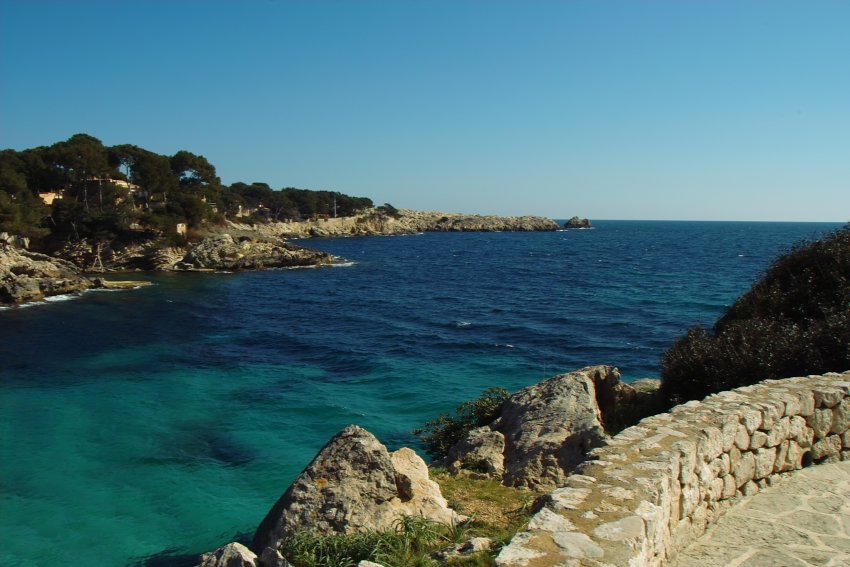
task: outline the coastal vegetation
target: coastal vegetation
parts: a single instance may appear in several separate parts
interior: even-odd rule
[[[338,192],[288,188],[275,190],[263,182],[222,184],[214,165],[203,156],[184,150],[165,156],[131,144],[107,146],[95,137],[85,134],[77,134],[64,141],[21,151],[7,149],[0,151],[0,231],[31,238],[40,247],[55,248],[66,242],[89,238],[99,241],[131,240],[160,235],[177,244],[185,238],[179,227],[185,225],[189,235],[208,224],[222,224],[226,218],[250,221],[300,220],[319,217],[348,216],[372,207],[372,201],[364,197],[352,197]]]
[[[530,516],[530,505],[533,498],[530,493],[503,486],[495,479],[476,479],[465,476],[455,476],[442,469],[431,469],[431,476],[440,486],[451,507],[468,516],[468,520],[450,526],[416,516],[401,517],[390,530],[320,536],[302,531],[284,541],[279,550],[294,567],[354,567],[361,561],[372,561],[384,565],[397,565],[427,567],[442,565],[457,567],[486,567],[495,565],[495,557],[499,551],[527,521]],[[490,541],[489,548],[472,553],[452,554],[449,550],[456,551],[473,538],[485,538]]]
[[[416,429],[412,432],[422,440],[426,453],[434,459],[443,458],[448,454],[448,450],[465,436],[470,430],[490,423],[498,416],[503,403],[509,396],[509,392],[502,388],[489,388],[483,392],[481,396],[473,400],[464,402],[457,406],[453,415],[449,414],[443,414],[432,420],[427,421],[421,428]]]
[[[769,379],[844,371],[850,368],[850,224],[817,241],[798,244],[785,254],[777,258],[750,290],[738,299],[711,329],[692,328],[665,353],[662,362],[662,392],[670,405],[704,397],[709,394]]]

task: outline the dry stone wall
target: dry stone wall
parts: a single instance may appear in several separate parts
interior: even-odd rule
[[[653,416],[613,437],[606,446],[595,449],[564,486],[541,498],[528,527],[500,552],[496,562],[501,567],[545,567],[660,566],[717,520],[718,516],[742,496],[753,494],[797,470],[813,465],[850,459],[850,376],[850,372],[766,381],[675,407],[668,413]]]

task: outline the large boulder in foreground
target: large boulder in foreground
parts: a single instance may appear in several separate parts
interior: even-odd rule
[[[278,542],[302,530],[318,535],[325,535],[391,529],[395,521],[404,516],[420,516],[446,524],[460,520],[459,516],[448,507],[437,484],[429,479],[427,466],[412,450],[404,448],[392,453],[366,430],[352,425],[341,431],[326,445],[277,502],[256,531],[251,548],[258,553],[269,547],[277,547]]]
[[[504,402],[498,418],[490,424],[473,430],[449,450],[447,458],[435,463],[455,473],[469,471],[501,479],[505,485],[543,491],[561,486],[571,471],[584,461],[589,450],[604,444],[609,436],[605,426],[618,426],[623,414],[637,421],[639,408],[631,407],[644,398],[631,386],[621,383],[619,371],[611,366],[592,366],[557,376],[519,391]]]
[[[505,435],[505,470],[503,481],[506,485],[532,489],[554,488],[563,484],[569,472],[582,462],[589,451],[605,443],[607,436],[603,426],[602,416],[597,400],[597,390],[611,389],[620,379],[618,370],[608,366],[595,366],[560,375],[517,392],[504,403],[500,417],[491,427]]]

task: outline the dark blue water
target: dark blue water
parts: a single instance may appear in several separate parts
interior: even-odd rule
[[[444,234],[309,241],[305,243],[353,261],[344,267],[229,274],[174,274],[151,277],[156,286],[131,292],[91,292],[78,299],[0,311],[0,514],[0,565],[47,565],[70,558],[82,565],[176,564],[179,557],[205,551],[252,531],[288,484],[335,432],[353,422],[368,428],[392,447],[415,444],[409,430],[493,385],[515,390],[560,372],[591,364],[616,364],[627,380],[658,375],[659,356],[688,326],[711,323],[779,253],[801,238],[815,237],[840,225],[791,223],[597,222],[594,230],[547,233]]]

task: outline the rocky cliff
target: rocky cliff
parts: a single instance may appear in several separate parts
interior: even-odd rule
[[[0,244],[0,303],[17,304],[41,300],[48,296],[78,292],[95,287],[95,283],[82,275],[79,269],[72,263],[5,244]]]

